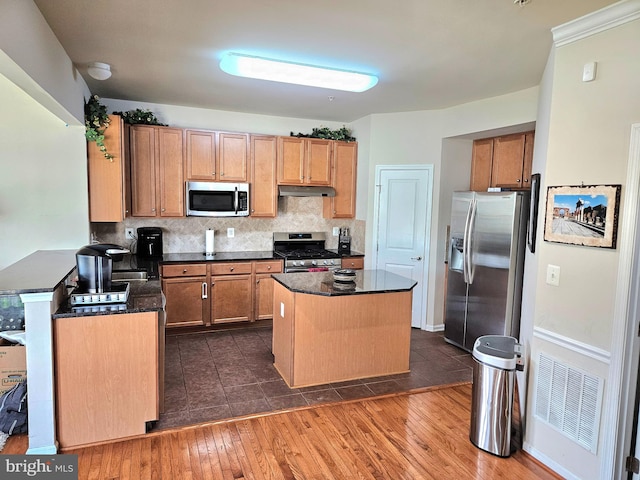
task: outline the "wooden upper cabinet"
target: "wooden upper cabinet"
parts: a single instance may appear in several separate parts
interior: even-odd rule
[[[356,198],[357,156],[357,143],[353,142],[341,142],[335,141],[333,151],[333,160],[332,185],[336,192],[336,197],[323,197],[323,216],[326,218],[355,218]]]
[[[524,154],[525,138],[525,134],[514,134],[495,138],[494,143],[492,169],[492,186],[496,187],[519,188],[523,188],[522,174]]]
[[[217,180],[216,165],[216,136],[215,132],[198,130],[185,130],[186,153],[185,162],[185,174],[187,180]]]
[[[273,136],[268,136],[252,135],[250,138],[251,177],[250,206],[250,215],[254,217],[276,217],[277,213],[277,192],[276,177],[277,155],[277,137]]]
[[[318,185],[327,186],[331,185],[331,162],[333,141],[329,140],[292,137],[278,137],[278,184],[287,185]]]
[[[526,132],[478,140],[474,141],[472,159],[470,189],[476,191],[485,191],[490,187],[496,187],[514,189],[529,189],[533,151],[534,132]]]
[[[491,177],[493,150],[493,138],[477,140],[473,142],[471,173],[470,190],[475,191],[486,191],[491,185]]]
[[[217,141],[218,180],[232,182],[247,182],[248,178],[247,169],[249,154],[249,135],[242,133],[219,133]]]
[[[182,130],[173,128],[133,125],[130,131],[131,180],[132,198],[132,216],[151,217],[178,217],[184,215],[183,141]]]
[[[122,117],[116,115],[109,115],[110,123],[106,129],[104,143],[108,153],[115,157],[107,160],[94,142],[88,142],[88,176],[89,198],[89,213],[91,222],[122,222],[126,216],[125,195],[124,127]]]

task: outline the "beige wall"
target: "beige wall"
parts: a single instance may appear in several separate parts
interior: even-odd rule
[[[591,184],[622,184],[623,198],[628,164],[631,125],[640,121],[640,98],[636,93],[640,80],[640,65],[636,47],[640,42],[640,19],[555,49],[547,135],[546,168],[542,174],[545,186]],[[629,285],[617,285],[619,249],[604,249],[557,244],[539,241],[535,259],[538,271],[533,308],[534,336],[532,346],[533,375],[530,381],[530,398],[533,393],[537,356],[541,352],[604,379],[606,390],[602,412],[618,408],[611,401],[611,394],[620,387],[609,377],[610,362],[619,361],[625,353],[612,348],[612,339],[616,291]],[[545,458],[578,478],[608,478],[607,472],[601,472],[603,462],[611,460],[603,457],[603,432],[615,431],[617,425],[607,423],[612,417],[602,416],[598,454],[593,455],[539,421],[529,413],[527,443]],[[560,266],[560,287],[546,285],[545,274],[548,263]],[[598,61],[597,79],[592,82],[581,82],[583,65],[591,61]],[[555,340],[551,341],[535,333],[547,331]],[[619,234],[630,226],[620,223]],[[547,202],[542,198],[541,207]]]

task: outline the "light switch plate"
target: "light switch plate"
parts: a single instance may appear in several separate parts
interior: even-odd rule
[[[596,76],[597,63],[595,62],[589,62],[584,65],[583,70],[583,74],[582,81],[585,82],[589,82],[594,80]]]
[[[553,286],[559,286],[560,276],[560,267],[558,266],[549,264],[547,268],[546,283]]]
[[[235,236],[235,232],[234,228],[227,228],[227,237],[229,238],[233,238]]]
[[[134,240],[135,238],[134,233],[134,229],[132,228],[125,228],[125,238],[130,240]]]
[[[333,227],[333,228],[332,232],[333,236],[339,236],[340,232],[340,227]]]

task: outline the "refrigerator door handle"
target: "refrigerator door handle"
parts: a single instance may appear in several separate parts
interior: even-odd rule
[[[470,226],[469,226],[474,199],[473,198],[469,204],[465,221],[465,224],[463,236],[463,246],[462,250],[463,256],[463,275],[465,284],[469,284],[469,267],[467,259],[469,247],[469,236]]]
[[[473,282],[475,270],[472,260],[473,258],[473,234],[475,227],[475,223],[477,211],[477,200],[474,198],[470,206],[468,223],[467,224],[467,240],[465,246],[465,253],[467,277],[467,283],[471,285]]]

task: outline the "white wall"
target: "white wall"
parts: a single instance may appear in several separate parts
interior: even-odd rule
[[[529,414],[526,441],[535,454],[567,476],[575,478],[610,478],[610,472],[601,469],[612,461],[612,451],[605,448],[604,436],[616,431],[618,419],[606,413],[618,409],[614,401],[620,386],[609,376],[611,364],[619,361],[625,353],[612,345],[616,289],[626,289],[629,285],[617,285],[620,250],[565,245],[545,242],[540,239],[535,257],[537,275],[534,301],[527,304],[533,307],[532,376],[529,387],[534,387],[537,354],[543,352],[567,364],[604,379],[605,394],[597,454],[592,454]],[[548,105],[541,113],[537,131],[546,135],[547,139],[537,138],[534,165],[541,165],[539,155],[546,155],[546,167],[542,173],[544,185],[622,184],[623,198],[629,158],[630,126],[640,121],[640,98],[635,93],[640,82],[640,67],[636,47],[640,40],[640,20],[636,20],[557,48],[548,68],[553,79],[549,98],[546,77],[544,90]],[[544,273],[549,263],[561,267],[560,287],[547,286]],[[584,63],[598,61],[597,79],[586,84],[581,81]],[[619,235],[630,227],[620,222],[618,230]],[[621,204],[621,218],[625,205]],[[541,206],[547,204],[543,197]]]
[[[375,169],[376,165],[434,164],[434,183],[429,276],[427,297],[427,328],[438,331],[443,326],[443,306],[442,285],[444,281],[444,255],[446,226],[449,222],[448,205],[442,206],[440,202],[450,202],[451,192],[455,189],[469,189],[470,157],[465,158],[464,151],[470,153],[469,142],[456,143],[448,141],[443,149],[446,139],[463,136],[471,137],[478,132],[490,132],[518,125],[530,125],[535,121],[537,108],[538,88],[534,87],[519,92],[466,104],[442,110],[371,115],[368,191],[367,233],[365,241],[365,252],[372,252],[374,236],[372,230],[374,197],[375,193]]]

